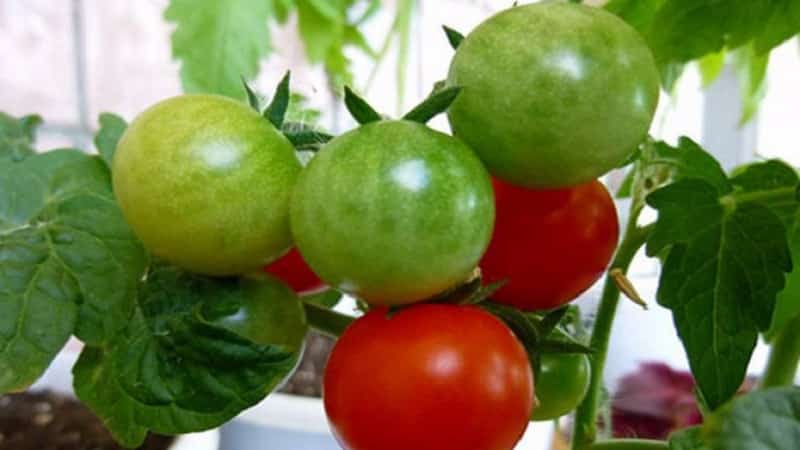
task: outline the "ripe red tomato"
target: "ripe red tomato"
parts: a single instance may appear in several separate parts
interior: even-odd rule
[[[389,314],[386,308],[374,309],[351,325],[337,342],[327,366],[324,381],[324,405],[334,434],[346,450],[511,450],[518,441],[526,428],[533,405],[533,376],[527,354],[522,345],[502,322],[480,308],[439,304],[420,304]]]
[[[322,288],[324,284],[314,272],[309,268],[296,248],[292,248],[288,253],[274,262],[268,265],[264,268],[265,272],[272,274],[285,282],[297,293],[305,293],[314,291]]]
[[[558,190],[532,190],[514,186],[495,179],[496,220],[492,241],[480,264],[485,280],[491,282],[505,279],[509,282],[493,295],[493,300],[527,310],[540,310],[556,308],[574,299],[593,284],[605,271],[617,244],[619,229],[615,206],[606,188],[598,181]]]

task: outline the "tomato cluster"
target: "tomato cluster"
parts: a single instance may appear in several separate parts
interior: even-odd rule
[[[334,348],[325,374],[324,403],[333,431],[344,448],[354,450],[506,450],[514,447],[530,419],[547,420],[570,412],[585,394],[589,376],[589,360],[582,354],[530,354],[507,325],[481,307],[447,303],[447,295],[481,268],[485,282],[506,282],[489,300],[527,312],[546,311],[568,303],[592,285],[607,268],[618,239],[618,223],[612,198],[597,178],[622,163],[647,131],[658,97],[658,79],[654,61],[642,39],[627,24],[602,10],[576,4],[550,2],[512,8],[488,19],[459,43],[445,85],[460,92],[448,110],[453,136],[427,128],[417,108],[401,120],[388,120],[359,104],[362,125],[329,141],[303,169],[279,129],[245,106],[216,96],[194,95],[166,100],[140,115],[123,136],[114,160],[114,189],[130,225],[152,253],[185,269],[213,276],[243,274],[264,268],[302,294],[327,285],[361,299],[372,308],[347,329]],[[223,318],[219,321],[252,334],[257,328]],[[535,397],[533,367],[537,368]]]

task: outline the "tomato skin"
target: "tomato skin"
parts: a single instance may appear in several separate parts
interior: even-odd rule
[[[543,421],[556,419],[574,410],[583,399],[588,391],[590,379],[591,368],[588,356],[581,354],[542,354],[540,358],[540,369],[536,377],[536,394],[538,402],[530,419],[536,421]]]
[[[329,285],[354,295],[374,305],[393,305],[411,303],[439,293],[466,279],[476,266],[490,239],[495,214],[490,179],[479,159],[459,140],[412,121],[379,121],[362,126],[329,141],[300,174],[292,199],[291,224],[295,244],[311,268]]]
[[[493,316],[475,307],[438,304],[422,304],[409,307],[388,316],[386,308],[373,309],[349,327],[335,345],[326,369],[324,381],[324,405],[333,431],[343,448],[350,450],[511,450],[525,431],[533,403],[533,375],[525,349],[506,326]]]
[[[296,248],[292,248],[288,253],[264,268],[266,272],[282,280],[290,286],[296,293],[300,294],[313,292],[322,288],[324,284],[303,259],[302,256]]]
[[[606,188],[598,181],[560,190],[533,190],[517,187],[494,179],[496,220],[493,238],[480,264],[484,278],[488,282],[507,280],[507,284],[493,295],[492,300],[527,310],[544,310],[556,308],[574,299],[593,284],[605,271],[615,250],[619,233],[618,219],[613,201]]]
[[[291,143],[265,119],[244,104],[224,97],[211,95],[184,95],[165,100],[147,109],[134,120],[122,136],[113,160],[113,179],[114,191],[126,219],[137,236],[152,253],[189,271],[215,276],[232,275],[255,271],[284,254],[292,244],[289,223],[289,198],[301,167]]]
[[[447,84],[464,88],[447,113],[455,135],[461,138],[479,155],[493,175],[513,184],[539,189],[564,187],[587,182],[618,166],[647,134],[659,97],[659,76],[654,58],[643,38],[624,21],[603,9],[567,2],[544,2],[510,8],[488,19],[471,32],[459,46],[450,66]]]

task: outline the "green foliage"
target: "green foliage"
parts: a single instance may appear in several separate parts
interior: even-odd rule
[[[741,122],[745,123],[753,116],[765,91],[764,76],[771,50],[800,32],[800,2],[788,0],[751,1],[747,0],[612,0],[605,6],[608,10],[618,15],[642,33],[649,44],[661,69],[663,86],[670,92],[681,71],[680,67],[689,62],[699,60],[704,85],[708,85],[720,72],[724,63],[725,50],[742,49],[735,53],[734,64],[742,82],[742,97],[745,104]]]
[[[123,327],[133,311],[136,283],[143,273],[146,260],[144,252],[126,224],[112,195],[108,169],[100,159],[74,150],[58,150],[30,156],[20,162],[0,162],[0,375],[0,392],[25,388],[38,377],[73,332],[86,343],[95,344],[107,343]]]
[[[164,17],[178,25],[172,36],[172,55],[181,61],[181,78],[185,91],[215,93],[237,98],[244,98],[245,93],[241,86],[241,77],[252,78],[258,73],[259,61],[270,52],[270,36],[267,21],[271,14],[271,3],[264,0],[232,0],[223,2],[216,0],[171,0]]]
[[[647,244],[648,255],[665,255],[657,297],[660,304],[672,310],[675,324],[686,351],[703,400],[713,410],[731,398],[741,385],[759,333],[768,329],[772,321],[776,295],[783,289],[785,274],[792,268],[786,230],[792,222],[797,205],[795,194],[799,180],[792,169],[781,163],[772,161],[753,166],[729,180],[712,158],[688,140],[683,140],[677,150],[660,143],[649,163],[671,162],[664,155],[672,153],[673,172],[669,178],[672,182],[650,194],[646,202],[660,213]]]
[[[800,388],[794,387],[770,389],[754,392],[737,399],[727,406],[707,419],[703,432],[704,440],[712,450],[786,450],[796,448],[800,438]]]
[[[370,0],[365,13],[354,21],[349,19],[349,12],[360,2],[356,0],[295,0],[298,16],[298,23],[300,35],[304,42],[307,56],[312,63],[323,63],[333,85],[339,88],[352,82],[352,74],[350,70],[350,62],[344,51],[351,46],[374,56],[374,52],[358,27],[362,23],[374,13],[380,5],[379,0]]]
[[[36,115],[27,116],[20,118],[16,118],[0,112],[0,162],[7,160],[18,161],[34,153],[32,146],[35,139],[36,128],[41,124],[42,120],[40,116]]]
[[[669,440],[669,450],[710,450],[710,448],[706,446],[702,438],[702,427],[690,427],[671,434]]]
[[[128,446],[139,446],[149,431],[170,434],[179,434],[217,427],[261,400],[279,384],[293,369],[299,356],[299,348],[286,342],[272,343],[257,343],[209,320],[206,313],[208,309],[218,310],[229,305],[235,310],[243,303],[251,300],[257,285],[266,281],[242,279],[214,279],[189,275],[171,267],[158,267],[148,274],[140,289],[139,307],[123,333],[106,347],[86,347],[74,369],[76,393],[103,421],[119,441]],[[293,323],[304,320],[302,309],[297,302],[295,307],[252,320],[271,319],[260,326],[280,327],[279,321]],[[280,329],[275,333],[285,337],[281,340],[297,340],[289,336],[299,333],[300,339],[306,333],[303,329]],[[255,298],[260,302],[279,299]]]
[[[94,139],[94,143],[106,165],[111,168],[114,153],[118,142],[127,127],[127,123],[118,115],[111,113],[102,113],[99,117],[100,128]]]

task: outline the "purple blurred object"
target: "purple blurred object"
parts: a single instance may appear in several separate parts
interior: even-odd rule
[[[632,437],[652,439],[664,439],[675,430],[702,423],[702,417],[694,396],[695,382],[690,373],[685,371],[677,371],[662,363],[643,363],[638,371],[623,378],[620,382],[612,403],[612,413],[613,433],[615,437]]]

